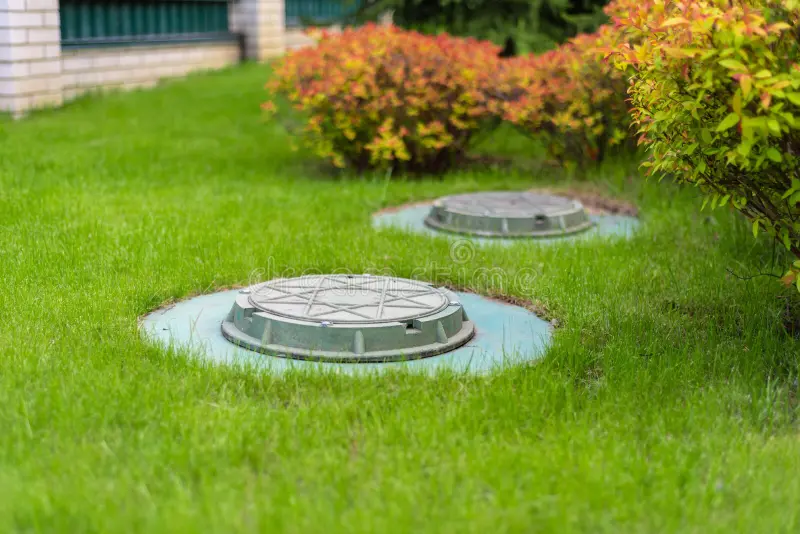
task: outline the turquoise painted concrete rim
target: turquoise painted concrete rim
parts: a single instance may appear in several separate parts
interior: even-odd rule
[[[190,355],[215,364],[244,366],[277,374],[292,370],[319,370],[353,375],[401,369],[428,374],[446,370],[462,373],[484,374],[511,366],[535,362],[543,357],[552,340],[553,328],[551,324],[524,308],[470,293],[456,292],[478,332],[469,343],[449,353],[417,360],[385,363],[332,363],[295,360],[261,354],[233,344],[224,338],[220,328],[240,290],[229,290],[192,298],[153,312],[144,317],[141,323],[141,330],[146,340],[162,346],[186,349]]]
[[[590,219],[594,223],[593,227],[581,232],[557,237],[505,238],[472,236],[464,234],[458,234],[436,230],[426,225],[424,221],[431,209],[434,201],[419,203],[373,214],[372,219],[373,228],[382,229],[392,228],[434,237],[443,237],[450,240],[466,240],[478,244],[494,244],[509,245],[523,243],[528,243],[547,245],[571,243],[572,242],[620,239],[628,239],[634,236],[641,224],[640,220],[635,216],[603,214],[590,215]]]

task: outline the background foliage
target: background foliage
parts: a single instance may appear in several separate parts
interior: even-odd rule
[[[512,77],[504,82],[506,86],[514,88],[503,103],[503,118],[530,136],[538,137],[544,141],[550,156],[567,168],[584,167],[600,162],[610,150],[620,146],[630,148],[632,138],[629,134],[630,117],[626,94],[627,82],[624,76],[605,61],[599,49],[617,42],[617,32],[605,24],[594,33],[581,35],[572,39],[553,50],[540,55],[531,54],[508,60],[501,74]]]
[[[417,30],[427,33],[438,33],[443,31],[460,36],[470,36],[491,41],[505,47],[505,54],[539,52],[552,48],[570,37],[581,33],[593,31],[607,19],[601,10],[608,0],[341,0],[347,7],[357,7],[352,18],[357,22],[375,20],[388,11],[392,11],[395,24],[404,28]]]

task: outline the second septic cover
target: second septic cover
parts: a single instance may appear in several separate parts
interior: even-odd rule
[[[589,229],[594,225],[581,202],[564,197],[526,192],[485,192],[448,196],[435,201],[425,221],[426,225],[434,229],[461,234],[489,237],[551,237],[576,233]]]

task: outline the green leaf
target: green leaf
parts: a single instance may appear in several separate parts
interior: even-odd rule
[[[684,25],[684,24],[688,25],[690,22],[686,18],[680,17],[673,17],[663,22],[662,25],[664,27],[668,27],[678,25]]]
[[[726,131],[738,123],[740,119],[736,113],[730,113],[721,121],[716,130],[718,132]]]
[[[746,157],[748,156],[750,152],[752,147],[752,143],[742,143],[737,147],[737,151],[741,156]]]
[[[781,132],[779,123],[775,119],[771,119],[767,121],[767,125],[770,130],[775,133],[778,134]]]
[[[738,114],[741,114],[742,105],[741,96],[741,92],[737,90],[732,99],[732,107],[734,112]]]
[[[743,136],[747,137],[751,134],[753,129],[756,129],[760,130],[764,133],[766,133],[767,127],[767,121],[765,117],[743,117],[742,124]]]
[[[747,67],[743,64],[738,61],[731,59],[725,59],[720,61],[719,60],[719,64],[724,67],[731,70],[737,70],[746,71]]]
[[[742,89],[744,97],[748,96],[751,90],[752,86],[752,78],[748,75],[743,75],[740,80],[740,85]]]
[[[760,71],[753,76],[756,78],[763,79],[772,76],[772,73],[768,70],[765,69]]]
[[[782,157],[779,151],[773,147],[770,147],[766,152],[766,156],[772,161],[778,163],[782,162]]]
[[[797,106],[800,106],[800,93],[794,92],[789,92],[791,93],[786,93],[786,96],[789,101],[793,104]]]
[[[755,220],[753,224],[752,230],[753,232],[754,237],[758,237],[759,228],[759,224],[758,220]]]
[[[691,143],[685,150],[685,154],[689,155],[693,154],[698,147],[698,143]]]
[[[704,128],[702,128],[700,134],[701,140],[706,144],[711,144],[713,141],[710,133],[708,129]]]

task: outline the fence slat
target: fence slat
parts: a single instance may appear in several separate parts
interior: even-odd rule
[[[171,41],[222,39],[234,38],[229,29],[228,0],[60,0],[62,46],[91,46]]]

